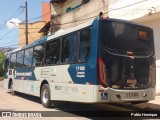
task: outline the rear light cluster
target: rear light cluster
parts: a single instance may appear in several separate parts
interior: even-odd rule
[[[108,74],[106,68],[105,62],[99,57],[98,58],[98,78],[101,85],[105,88],[108,86],[108,77],[109,79]]]

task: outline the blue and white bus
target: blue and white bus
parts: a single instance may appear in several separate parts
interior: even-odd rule
[[[51,35],[42,38],[29,45],[16,49],[8,53],[4,63],[5,73],[4,86],[12,91],[16,91],[31,95],[40,97],[43,107],[50,107],[53,101],[68,101],[88,103],[98,103],[121,102],[144,102],[155,99],[155,72],[155,56],[153,32],[151,28],[131,22],[115,19],[97,18],[75,27],[58,31]]]

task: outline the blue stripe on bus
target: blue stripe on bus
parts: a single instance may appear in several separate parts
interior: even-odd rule
[[[26,80],[36,80],[36,77],[34,72],[35,68],[15,68],[15,76],[14,74],[16,80],[17,79],[21,79],[21,77],[23,77],[25,81]]]
[[[71,64],[68,69],[68,72],[70,76],[71,77],[73,82],[76,84],[86,84],[88,82],[93,84],[94,85],[99,85],[97,71],[97,50],[98,38],[99,38],[98,34],[99,20],[97,19],[91,24],[93,25],[92,32],[92,41],[91,52],[88,60],[87,63]]]
[[[72,79],[73,83],[78,84],[86,84],[87,82],[89,83],[96,84],[97,78],[97,73],[96,75],[97,69],[95,68],[98,68],[94,65],[89,64],[91,65],[89,65],[87,62],[87,64],[85,63],[83,64],[73,64],[69,66],[68,71],[69,74]]]

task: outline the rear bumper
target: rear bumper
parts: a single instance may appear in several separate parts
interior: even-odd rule
[[[142,90],[120,90],[109,88],[104,89],[99,86],[95,87],[94,88],[94,102],[126,102],[139,101],[143,101],[154,100],[155,98],[155,90],[154,88],[150,88]]]

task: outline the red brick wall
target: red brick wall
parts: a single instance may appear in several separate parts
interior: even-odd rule
[[[42,21],[45,21],[46,23],[50,21],[51,15],[50,11],[51,13],[50,7],[50,3],[44,2],[42,4]]]

